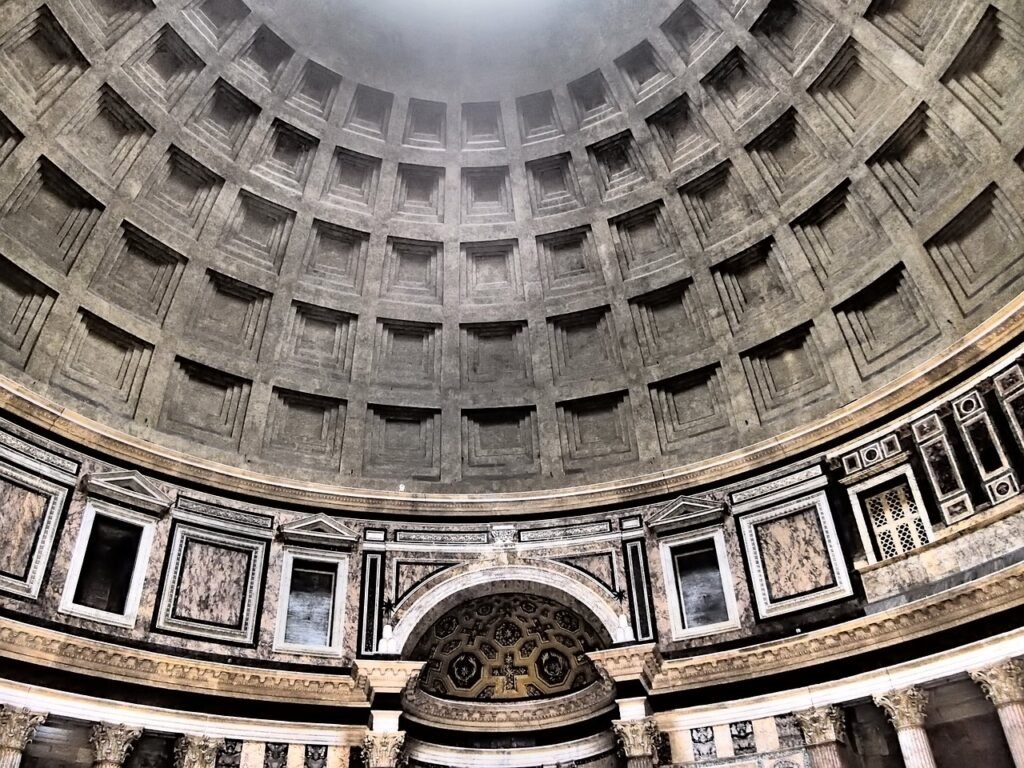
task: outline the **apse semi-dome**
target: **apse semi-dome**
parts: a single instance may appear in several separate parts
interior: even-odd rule
[[[585,688],[597,682],[600,676],[586,655],[608,643],[577,611],[548,597],[530,594],[508,593],[475,598],[447,612],[428,626],[411,655],[413,659],[427,661],[419,677],[419,685],[425,691],[440,697],[503,701],[556,696]]]
[[[0,56],[6,90],[0,175],[0,363],[21,413],[37,423],[61,423],[87,443],[146,466],[279,496],[301,491],[324,504],[473,505],[472,494],[487,494],[499,511],[514,497],[543,508],[666,492],[795,453],[850,429],[849,415],[905,406],[920,366],[942,354],[972,349],[970,336],[1017,293],[1024,278],[1021,162],[1021,24],[1010,3],[676,2],[534,2],[514,15],[509,4],[204,0],[178,4],[76,0],[66,4],[10,5]]]

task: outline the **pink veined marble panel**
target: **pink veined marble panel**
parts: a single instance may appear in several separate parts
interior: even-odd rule
[[[832,586],[835,580],[827,547],[815,506],[809,506],[781,517],[766,521],[756,526],[755,530],[766,581],[772,602],[804,594]]]

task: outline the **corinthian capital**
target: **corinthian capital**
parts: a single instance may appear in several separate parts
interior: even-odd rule
[[[995,665],[983,669],[970,672],[971,678],[981,686],[985,694],[996,707],[1004,706],[1013,703],[1024,702],[1024,663],[1017,659],[1008,659]]]
[[[656,757],[659,734],[654,718],[645,718],[636,720],[612,720],[613,729],[624,753],[627,758],[644,757]]]
[[[904,689],[896,690],[883,694],[878,694],[873,697],[875,704],[884,710],[897,730],[915,727],[923,727],[926,719],[926,706],[928,698],[927,694],[918,687],[910,687]]]
[[[839,742],[844,744],[846,740],[845,725],[845,716],[842,709],[834,705],[818,707],[794,713],[805,738],[806,743],[810,746]]]
[[[125,725],[98,724],[93,727],[90,741],[94,749],[94,763],[121,766],[134,745],[135,741],[141,736],[142,731]]]
[[[175,768],[215,768],[218,752],[223,743],[223,739],[190,735],[186,735],[179,738],[175,747]]]
[[[22,752],[31,741],[35,734],[36,728],[44,722],[47,716],[46,714],[33,712],[27,709],[5,707],[0,707],[0,749]]]
[[[395,732],[370,732],[364,738],[362,749],[364,764],[369,768],[396,768],[404,763],[404,757],[402,753],[406,734],[400,730]]]

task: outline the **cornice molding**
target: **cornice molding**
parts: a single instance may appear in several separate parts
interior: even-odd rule
[[[0,617],[0,657],[7,658],[93,676],[184,692],[292,703],[361,707],[370,706],[366,693],[353,677],[267,669],[247,668],[241,665],[173,657],[168,654],[121,647],[115,644],[78,637]]]
[[[676,692],[747,680],[752,676],[766,676],[846,658],[857,653],[894,645],[953,627],[1024,604],[1024,562],[939,594],[882,612],[803,634],[750,647],[679,659],[664,660],[652,677],[651,693],[659,694]]]
[[[526,729],[544,729],[571,725],[609,711],[615,706],[616,692],[615,682],[603,674],[599,680],[583,689],[548,699],[529,699],[522,701],[482,701],[443,699],[422,690],[413,678],[403,695],[403,708],[408,719],[427,725],[457,730],[497,732],[520,731]]]
[[[733,452],[671,470],[589,485],[515,493],[476,494],[406,493],[292,481],[184,454],[100,423],[67,409],[9,377],[0,376],[0,408],[45,429],[54,435],[119,460],[188,482],[207,485],[222,491],[286,503],[357,513],[503,516],[556,512],[641,501],[655,495],[678,494],[693,486],[716,482],[812,449],[843,436],[944,387],[956,375],[979,362],[1024,331],[1024,293],[944,351],[882,387],[812,423]]]

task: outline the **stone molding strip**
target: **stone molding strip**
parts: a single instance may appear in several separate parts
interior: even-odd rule
[[[1024,604],[1024,563],[1019,563],[979,579],[938,594],[875,614],[796,636],[749,647],[682,659],[657,661],[652,658],[645,672],[653,694],[669,693],[741,681],[754,676],[766,676],[846,658],[861,652],[894,645],[948,629]]]
[[[1005,662],[1019,652],[1024,642],[1024,629],[1017,629],[1009,632],[932,655],[811,686],[775,691],[763,695],[664,711],[654,715],[661,731],[679,731],[687,733],[690,728],[721,725],[742,720],[754,720],[814,708],[825,708],[831,705],[870,700],[873,695],[887,693],[896,688],[927,685],[928,683],[957,677],[966,678],[970,670]]]
[[[616,481],[544,491],[486,494],[413,494],[291,481],[189,456],[103,425],[55,403],[7,377],[0,376],[0,407],[63,438],[121,460],[190,482],[206,484],[225,491],[284,502],[353,512],[462,515],[485,514],[492,516],[554,512],[641,500],[652,495],[678,493],[695,485],[714,482],[796,455],[879,419],[940,388],[954,376],[981,361],[1024,331],[1024,294],[1020,295],[991,317],[939,355],[909,371],[892,382],[813,423],[741,450],[670,470]]]
[[[51,667],[71,672],[190,693],[326,706],[369,707],[367,690],[350,676],[319,674],[268,669],[258,669],[209,661],[180,658],[158,652],[120,647],[115,644],[78,637],[0,617],[0,657]]]
[[[408,687],[403,695],[403,710],[409,719],[429,726],[461,730],[481,730],[504,732],[551,728],[571,725],[610,711],[615,706],[616,692],[615,682],[603,674],[598,681],[580,690],[550,699],[505,702],[488,700],[483,702],[448,699],[435,696],[423,690],[416,683]]]
[[[0,706],[25,707],[30,703],[37,708],[44,705],[51,715],[87,722],[115,722],[131,727],[167,733],[216,739],[231,739],[243,741],[354,747],[360,744],[366,731],[364,725],[343,725],[331,723],[295,723],[272,720],[260,720],[171,709],[108,700],[0,679]]]

